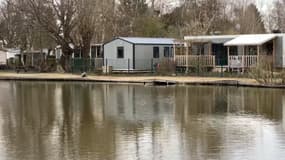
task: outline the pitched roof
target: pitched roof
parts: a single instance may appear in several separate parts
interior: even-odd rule
[[[272,40],[278,36],[279,35],[273,34],[253,34],[251,35],[241,35],[234,39],[225,43],[224,45],[227,46],[242,46],[261,45],[271,40]]]
[[[166,45],[170,45],[174,44],[175,39],[171,38],[152,38],[136,37],[120,37],[118,38],[134,44],[149,44],[160,45],[164,44]]]

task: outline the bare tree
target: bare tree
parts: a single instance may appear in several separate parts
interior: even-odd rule
[[[248,33],[265,33],[265,28],[262,15],[260,13],[255,5],[251,3],[252,4],[246,5],[240,5],[234,9],[235,15],[236,13],[236,18],[234,19],[235,23],[238,27],[237,28],[239,33],[245,34]]]
[[[49,34],[61,47],[63,54],[61,58],[61,64],[63,68],[67,71],[69,70],[69,61],[71,56],[73,52],[74,40],[72,35],[77,24],[75,16],[76,16],[76,2],[73,0],[18,0],[18,8],[29,17],[30,17],[31,21],[34,25],[37,25],[46,30]]]
[[[3,43],[4,41],[4,47],[11,48],[19,48],[23,51],[24,50],[38,49],[38,50],[44,46],[47,48],[53,48],[54,46],[54,41],[50,38],[45,30],[44,30],[39,26],[32,23],[31,24],[31,19],[21,12],[22,11],[18,9],[18,1],[16,0],[4,0],[2,3],[0,10],[1,15],[0,22],[0,37],[2,41]]]
[[[1,39],[4,43],[5,48],[6,47],[18,47],[23,49],[27,48],[29,43],[33,40],[31,40],[32,35],[30,34],[32,29],[27,20],[17,9],[15,5],[17,1],[11,0],[6,0],[2,2],[1,11],[1,22],[0,27]]]
[[[284,9],[285,5],[285,0],[277,0],[274,4],[274,8],[270,14],[269,15],[267,21],[267,28],[271,30],[271,31],[276,30],[278,30],[282,32],[285,32],[285,13]]]
[[[135,31],[136,22],[137,18],[141,17],[142,16],[147,12],[148,8],[147,4],[145,0],[120,0],[120,6],[119,4],[117,13],[119,21],[118,22],[120,26],[125,26],[120,28],[119,34],[125,36],[129,36],[134,35]]]
[[[213,31],[214,25],[216,21],[219,17],[221,13],[221,2],[218,0],[185,0],[182,5],[182,6],[174,10],[171,14],[173,14],[173,20],[171,21],[176,21],[175,23],[177,28],[179,28],[179,32],[180,36],[187,34],[198,35],[208,34]]]
[[[77,23],[76,30],[78,34],[77,39],[76,39],[81,49],[82,54],[84,58],[87,58],[89,53],[90,53],[90,44],[95,33],[95,30],[99,15],[98,16],[96,8],[97,6],[97,1],[95,0],[76,0],[77,2],[77,15],[76,13]]]
[[[119,32],[117,9],[117,5],[116,0],[106,0],[102,1],[98,0],[97,5],[97,13],[96,11],[97,17],[97,22],[95,25],[95,34],[92,40],[98,43],[102,43],[106,41],[107,40],[109,40],[116,36],[119,36]]]
[[[20,19],[19,14],[16,14],[16,11],[11,0],[7,0],[3,2],[2,1],[1,12],[1,22],[0,27],[1,39],[5,44],[3,45],[7,45],[9,47],[15,46],[16,38],[16,28],[15,21]]]

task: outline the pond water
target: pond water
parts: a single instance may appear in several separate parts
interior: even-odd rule
[[[144,160],[187,160],[206,159],[239,160],[243,159],[254,160],[280,160],[285,158],[285,90],[246,88],[202,86],[184,86],[160,87],[133,85],[78,83],[34,82],[7,82],[1,81],[0,89],[0,159],[14,160],[18,159],[35,160],[41,159],[64,160]]]

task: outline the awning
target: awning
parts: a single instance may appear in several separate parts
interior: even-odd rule
[[[195,43],[208,43],[210,42],[214,44],[224,44],[224,43],[237,37],[239,36],[236,35],[212,35],[208,36],[185,36],[184,39]]]
[[[261,34],[259,35],[243,35],[239,36],[236,38],[232,40],[225,43],[224,45],[227,46],[256,46],[261,45],[267,42],[272,40],[277,37],[276,35],[272,34]]]

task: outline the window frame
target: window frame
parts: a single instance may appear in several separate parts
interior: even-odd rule
[[[171,58],[171,51],[170,47],[164,47],[164,57],[167,58]],[[166,51],[167,51],[167,52],[166,53]]]
[[[158,46],[154,46],[153,49],[153,58],[156,59],[160,58],[160,48]]]
[[[229,49],[230,55],[235,56],[239,55],[238,54],[238,46],[230,46]]]
[[[125,56],[124,51],[124,47],[123,46],[119,46],[118,48],[117,46],[117,59],[124,59]],[[122,54],[123,55],[118,54],[120,53],[121,50],[123,52],[121,52]]]

